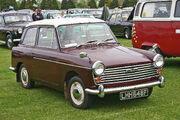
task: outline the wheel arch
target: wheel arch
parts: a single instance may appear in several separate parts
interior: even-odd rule
[[[16,74],[17,80],[16,78],[17,82],[20,82],[18,73],[19,71],[20,66],[24,63],[20,62],[18,62],[16,66],[16,71],[15,69],[17,76]]]

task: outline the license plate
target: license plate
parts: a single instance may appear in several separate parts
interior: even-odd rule
[[[149,93],[148,88],[142,88],[144,89],[132,90],[128,91],[120,92],[120,100],[125,100],[139,98],[143,97],[147,97],[148,95],[148,91]]]

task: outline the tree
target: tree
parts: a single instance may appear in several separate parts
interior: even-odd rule
[[[88,6],[91,8],[96,8],[96,1],[95,0],[91,0],[88,2]]]
[[[50,0],[42,0],[40,6],[41,9],[47,9],[47,5],[48,7],[47,2],[48,1]]]
[[[0,2],[0,6],[1,10],[6,9],[8,9],[10,5],[10,0],[1,0]]]
[[[62,0],[61,9],[68,9],[68,1],[66,0]]]
[[[26,9],[32,9],[32,4],[31,0],[27,0],[25,6]]]
[[[39,6],[35,6],[37,5],[37,1],[36,0],[32,0],[31,3],[32,8],[30,9],[34,9],[38,7]]]
[[[16,0],[10,0],[10,5],[14,7],[15,10],[19,9],[18,8]]]
[[[20,5],[20,9],[25,9],[26,1],[27,0],[22,0],[22,1]]]
[[[115,9],[113,8],[119,7],[119,5],[118,0],[113,0],[110,4],[110,9]]]
[[[123,5],[123,7],[130,7],[134,6],[137,2],[137,0],[124,0]]]
[[[48,0],[51,2],[51,6],[50,9],[56,9],[54,10],[59,9],[59,7],[57,1],[58,0]]]
[[[88,6],[86,2],[87,1],[82,0],[78,2],[77,1],[76,7],[79,8],[88,8]]]
[[[105,0],[100,0],[99,5],[99,7],[103,7],[105,4]]]
[[[69,8],[75,8],[75,4],[73,0],[69,0],[67,1],[68,7]]]

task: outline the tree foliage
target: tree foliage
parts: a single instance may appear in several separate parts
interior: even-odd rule
[[[119,5],[118,0],[113,0],[110,4],[110,9],[115,9],[113,8],[119,7]]]
[[[137,1],[138,0],[124,0],[123,5],[123,7],[131,7],[135,5],[136,5]]]
[[[87,2],[83,0],[82,0],[78,2],[77,1],[76,7],[79,8],[88,8]]]
[[[88,2],[88,6],[91,8],[97,8],[96,3],[96,1],[95,0],[91,0]]]
[[[19,8],[21,9],[25,9],[26,1],[27,0],[22,0],[22,1]]]
[[[68,6],[68,10],[70,8],[75,8],[75,4],[73,0],[69,0],[67,2]]]
[[[66,0],[62,0],[61,7],[61,9],[68,9],[68,1]]]
[[[99,5],[99,7],[103,7],[105,4],[105,0],[100,0]]]

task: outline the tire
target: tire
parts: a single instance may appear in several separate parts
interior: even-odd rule
[[[131,30],[128,28],[126,28],[124,32],[124,37],[127,39],[131,39]]]
[[[91,104],[93,100],[93,96],[91,95],[86,94],[84,85],[81,79],[82,78],[77,77],[79,76],[75,76],[71,78],[68,83],[68,95],[71,105],[76,108],[80,109],[84,109],[88,108]]]
[[[12,37],[12,35],[8,34],[6,37],[6,45],[8,49],[12,49],[14,45]]]
[[[23,87],[27,89],[29,89],[33,87],[34,87],[34,81],[32,81],[29,77],[28,72],[24,65],[22,64],[20,67],[17,75],[19,76],[16,78],[20,79],[16,81],[20,81]]]

